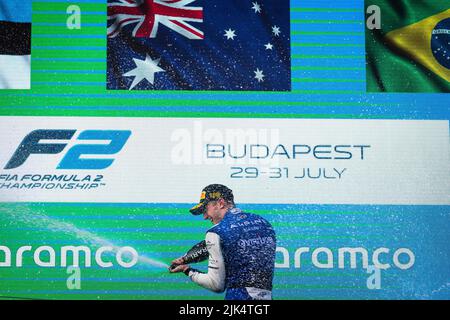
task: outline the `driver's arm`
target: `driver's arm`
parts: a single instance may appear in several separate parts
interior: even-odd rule
[[[225,277],[226,277],[224,260],[220,244],[220,238],[218,234],[211,232],[207,232],[205,238],[208,251],[209,255],[208,272],[207,273],[203,273],[197,270],[189,268],[186,273],[192,281],[205,288],[218,293],[225,291]]]

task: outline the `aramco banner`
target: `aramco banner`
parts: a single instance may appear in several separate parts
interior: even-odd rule
[[[191,282],[182,274],[170,274],[167,269],[170,263],[204,238],[211,223],[189,213],[188,209],[199,200],[202,187],[212,183],[222,183],[233,189],[237,206],[243,210],[261,215],[273,225],[277,239],[273,299],[446,299],[449,295],[450,257],[448,252],[449,218],[449,121],[351,120],[324,120],[152,118],[123,118],[1,117],[0,122],[1,144],[0,203],[0,296],[13,298],[114,299],[223,299],[223,295],[208,291]],[[198,268],[206,270],[207,266],[201,262]]]

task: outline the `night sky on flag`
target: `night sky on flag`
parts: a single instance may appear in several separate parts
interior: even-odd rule
[[[194,0],[139,0],[108,0],[108,24],[107,89],[144,90],[228,90],[291,91],[290,28],[289,0],[238,0],[216,1]],[[157,12],[161,14],[156,16],[151,12]]]

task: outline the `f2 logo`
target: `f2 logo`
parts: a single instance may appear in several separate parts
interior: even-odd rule
[[[108,167],[113,163],[114,159],[84,159],[80,157],[83,155],[110,155],[118,153],[123,147],[132,133],[128,130],[85,130],[80,133],[77,140],[109,140],[110,144],[79,144],[70,148],[57,167],[57,169],[104,169]],[[71,140],[77,130],[62,130],[40,129],[31,132],[25,137],[7,164],[4,169],[13,169],[23,165],[30,155],[35,154],[57,154],[63,151],[68,143],[40,143],[41,140]]]

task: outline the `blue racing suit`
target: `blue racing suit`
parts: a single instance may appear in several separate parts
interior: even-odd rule
[[[276,242],[275,232],[268,221],[257,215],[244,212],[237,208],[231,208],[225,215],[221,222],[215,225],[206,232],[206,243],[209,254],[208,274],[204,274],[192,269],[188,275],[193,281],[206,288],[218,292],[226,291],[225,300],[247,300],[272,299],[271,294],[275,260]]]

